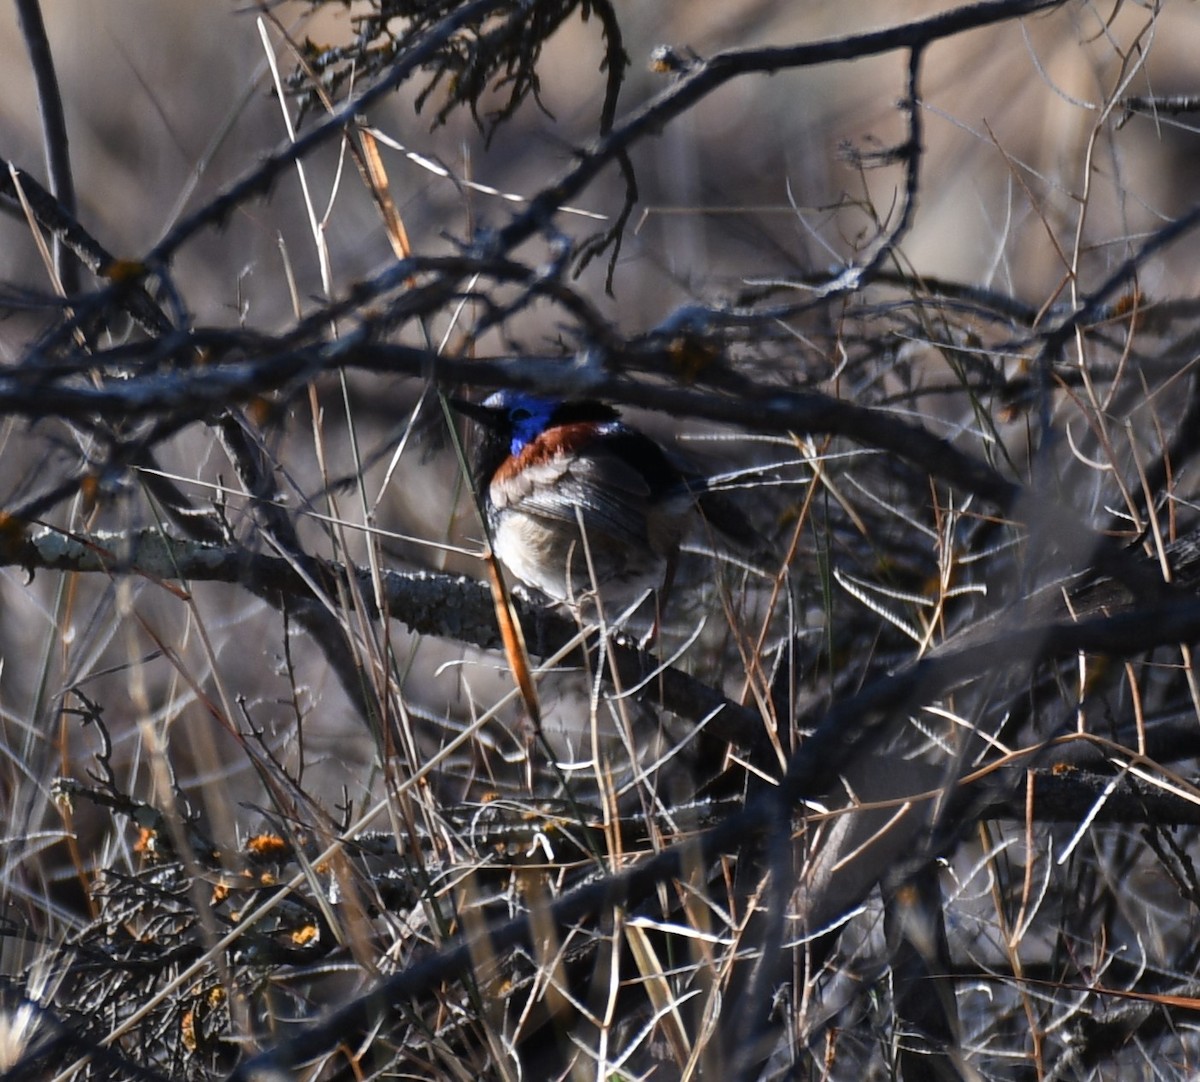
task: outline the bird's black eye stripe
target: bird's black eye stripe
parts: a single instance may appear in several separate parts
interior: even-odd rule
[[[530,419],[532,415],[531,411],[527,408],[523,407],[515,407],[510,414],[510,419],[515,422],[521,422]]]

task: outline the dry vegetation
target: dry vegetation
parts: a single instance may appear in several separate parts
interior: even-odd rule
[[[5,1079],[414,1078],[1057,1079],[1194,1077],[1197,1067],[1200,769],[1198,462],[1195,66],[1200,20],[1195,4],[1001,0],[956,9],[923,3],[314,0],[310,3],[110,2],[45,13],[21,0],[4,37],[0,411],[0,785],[6,814],[0,891],[0,1067]],[[495,592],[446,396],[507,385],[606,399],[703,466],[761,535],[770,558],[745,567],[696,530],[653,646],[514,592]],[[526,647],[498,630],[515,615]]]

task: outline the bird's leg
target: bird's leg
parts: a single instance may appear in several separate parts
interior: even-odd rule
[[[653,593],[655,612],[654,620],[649,631],[638,644],[644,650],[658,642],[664,616],[676,573],[678,561],[678,548],[673,548],[667,556],[663,582],[661,587]]]

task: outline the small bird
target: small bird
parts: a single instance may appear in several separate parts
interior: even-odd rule
[[[481,434],[474,462],[475,483],[482,499],[494,553],[518,579],[557,600],[574,602],[594,588],[606,606],[628,605],[648,591],[669,588],[679,545],[703,481],[681,468],[655,440],[622,422],[616,408],[596,401],[553,400],[508,390],[497,392],[479,404],[454,398],[451,406],[476,422]]]

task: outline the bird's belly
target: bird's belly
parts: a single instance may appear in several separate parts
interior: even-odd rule
[[[639,544],[619,543],[606,533],[588,533],[586,549],[579,529],[567,522],[539,517],[509,509],[497,516],[493,523],[493,541],[495,554],[517,578],[558,600],[571,600],[596,589],[605,603],[627,604],[649,589],[656,589],[663,584],[667,559],[643,541]]]

